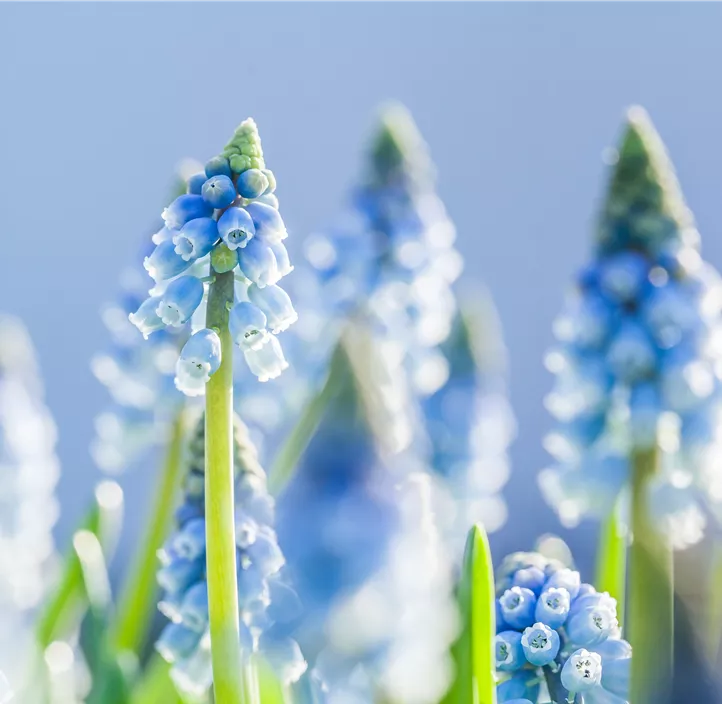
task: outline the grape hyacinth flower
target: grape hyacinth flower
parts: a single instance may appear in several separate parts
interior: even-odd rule
[[[112,340],[107,350],[93,357],[91,368],[97,379],[107,388],[113,404],[96,418],[91,454],[98,467],[107,473],[119,473],[158,443],[166,444],[173,431],[173,424],[184,404],[184,395],[177,390],[174,383],[176,361],[191,332],[190,320],[179,326],[166,326],[157,312],[161,299],[158,295],[147,299],[147,278],[133,267],[121,273],[121,293],[115,302],[102,309],[102,320]],[[178,172],[178,183],[175,190],[178,195],[185,193],[194,174],[202,167],[196,162],[188,160],[181,163]],[[156,224],[152,242],[157,244],[172,237],[172,232],[160,221]],[[146,255],[152,251],[153,244],[149,243],[151,249],[144,247]]]
[[[256,124],[250,119],[242,123],[221,155],[210,160],[205,168],[205,181],[200,173],[188,178],[188,193],[180,195],[163,211],[164,226],[154,238],[157,247],[145,258],[144,266],[155,282],[148,297],[129,318],[146,337],[168,328],[181,327],[195,316],[200,322],[205,307],[210,304],[209,288],[223,289],[225,302],[232,314],[235,305],[255,306],[267,319],[256,313],[253,320],[263,325],[247,332],[255,337],[257,345],[249,346],[236,339],[252,372],[262,381],[277,377],[287,366],[282,350],[274,336],[287,328],[296,318],[289,296],[276,283],[291,270],[283,241],[288,234],[278,211],[274,176],[266,167]],[[175,382],[180,391],[192,396],[202,394],[207,382],[220,366],[220,357],[208,333],[188,341],[191,348],[180,353]],[[219,324],[206,318],[206,330],[211,330]],[[228,319],[228,309],[220,316]]]
[[[495,640],[495,655],[498,681],[497,694],[499,704],[508,704],[516,701],[545,702],[548,696],[555,702],[573,702],[577,694],[583,695],[585,704],[624,704],[629,702],[629,675],[631,659],[631,646],[621,638],[616,616],[616,600],[605,593],[598,593],[591,584],[581,583],[579,573],[539,553],[513,553],[504,560],[497,571],[497,634]]]
[[[188,193],[179,196],[163,211],[164,227],[154,240],[159,243],[143,264],[155,282],[148,294],[153,303],[145,303],[131,320],[141,320],[140,329],[152,335],[161,323],[161,330],[191,320],[192,333],[176,361],[175,386],[188,396],[205,394],[206,454],[209,470],[206,475],[206,574],[214,695],[218,701],[239,704],[255,676],[237,668],[241,657],[238,617],[238,592],[234,577],[237,557],[234,539],[234,493],[232,443],[235,339],[251,371],[261,382],[277,377],[288,366],[276,335],[294,321],[291,303],[277,292],[267,297],[253,296],[264,304],[265,312],[249,298],[249,287],[275,286],[291,269],[284,243],[287,233],[274,193],[276,185],[272,172],[266,169],[259,134],[253,119],[243,121],[222,153],[205,164],[204,179],[197,175],[188,180]],[[271,329],[245,329],[239,341],[238,328],[230,329],[231,319],[267,321],[271,315]],[[219,221],[232,209],[242,211],[226,219],[219,230]],[[189,280],[194,277],[204,287],[201,297],[199,286]],[[241,314],[234,313],[234,306],[244,304]],[[259,311],[248,317],[249,306]],[[254,340],[254,344],[245,344],[246,335]],[[177,277],[184,277],[182,286]]]
[[[390,373],[388,363],[363,327],[349,326],[332,360],[330,374],[321,394],[326,400],[318,428],[301,459],[298,470],[279,499],[279,536],[305,611],[293,630],[314,670],[311,674],[329,692],[320,700],[329,702],[370,696],[370,691],[383,691],[392,700],[421,704],[436,701],[446,688],[449,669],[445,654],[455,635],[455,610],[451,595],[450,563],[436,531],[432,507],[435,497],[433,482],[418,469],[408,451],[412,435],[403,377]],[[422,683],[417,675],[420,670],[426,673]]]
[[[234,425],[234,459],[236,494],[235,519],[235,542],[237,554],[238,621],[243,662],[248,665],[256,653],[267,660],[284,685],[296,682],[306,669],[306,663],[297,644],[285,634],[283,623],[298,617],[300,603],[295,593],[283,580],[282,571],[285,561],[273,529],[274,503],[266,489],[265,473],[258,462],[256,452],[240,419],[236,417]],[[184,484],[184,503],[176,510],[177,530],[169,539],[161,552],[162,567],[158,573],[158,581],[164,593],[158,608],[170,619],[156,643],[157,651],[172,665],[171,676],[180,692],[193,697],[205,696],[213,681],[210,647],[208,586],[206,577],[205,448],[205,424],[201,418],[191,440],[188,455],[188,468]]]
[[[0,658],[0,670],[9,677],[11,688],[29,700],[41,696],[28,690],[36,656],[32,617],[52,582],[55,553],[52,530],[58,515],[58,506],[54,493],[59,474],[59,465],[55,452],[56,428],[44,402],[43,391],[34,351],[27,331],[18,319],[3,314],[0,318],[0,477],[3,489],[0,495]],[[0,686],[0,700],[6,694]]]
[[[457,313],[451,335],[440,347],[448,361],[449,378],[443,386],[423,402],[423,410],[432,450],[431,466],[447,481],[454,500],[454,514],[447,542],[455,547],[461,545],[469,526],[481,520],[488,534],[500,528],[506,522],[506,506],[499,492],[509,476],[507,449],[515,433],[515,422],[505,390],[505,354],[499,322],[490,296],[480,295],[476,307]]]
[[[574,295],[554,327],[559,344],[550,354],[547,363],[557,378],[546,405],[559,424],[545,444],[559,465],[541,474],[541,488],[566,525],[573,525],[586,515],[603,516],[610,512],[622,488],[632,483],[633,455],[659,448],[659,468],[649,482],[648,499],[655,523],[681,548],[702,538],[708,508],[722,506],[722,496],[714,482],[720,445],[716,420],[722,409],[722,390],[718,364],[722,350],[717,342],[722,328],[722,278],[700,255],[700,240],[661,141],[643,111],[632,110],[613,173],[607,201],[601,215],[594,259],[581,273]]]
[[[630,639],[637,652],[632,698],[640,704],[655,702],[668,690],[667,681],[671,668],[673,594],[671,547],[683,548],[702,539],[710,510],[719,513],[722,506],[718,467],[721,444],[719,429],[722,406],[722,278],[700,255],[700,238],[664,146],[645,112],[631,109],[599,221],[593,259],[579,276],[575,293],[554,328],[559,345],[549,356],[548,365],[557,378],[546,404],[558,423],[546,445],[558,464],[540,475],[541,489],[567,526],[586,516],[611,515],[620,496],[631,499],[620,507],[628,521],[633,540],[630,553]]]
[[[305,243],[306,259],[310,267],[298,274],[298,302],[305,312],[297,334],[304,340],[315,339],[323,328],[322,344],[307,352],[309,364],[314,360],[323,369],[348,317],[364,313],[377,338],[393,344],[396,354],[404,361],[414,390],[422,395],[431,393],[443,384],[447,376],[447,365],[437,346],[449,335],[455,311],[455,301],[451,287],[461,271],[461,258],[453,246],[455,231],[435,190],[434,170],[426,146],[411,117],[403,107],[396,105],[384,110],[372,142],[366,169],[359,186],[354,189],[351,206],[337,224],[326,232],[310,236]]]

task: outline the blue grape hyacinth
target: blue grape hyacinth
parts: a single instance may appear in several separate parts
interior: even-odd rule
[[[177,197],[163,212],[164,226],[152,237],[156,247],[145,259],[144,267],[155,282],[147,298],[129,318],[146,338],[158,331],[181,328],[190,322],[193,332],[180,353],[175,368],[175,384],[185,395],[196,396],[204,393],[205,385],[220,366],[220,342],[217,330],[205,328],[204,311],[209,285],[218,276],[233,271],[236,279],[235,302],[230,311],[232,334],[252,373],[262,382],[275,378],[288,366],[276,335],[289,327],[297,318],[290,299],[277,284],[292,268],[284,243],[288,233],[279,212],[274,174],[265,167],[259,134],[254,121],[249,118],[239,126],[223,153],[207,163],[203,174],[195,174],[188,179],[187,192]]]
[[[33,347],[24,325],[14,317],[0,315],[0,486],[0,624],[0,671],[5,672],[13,689],[30,700],[40,696],[38,692],[27,690],[32,683],[32,670],[37,659],[32,617],[54,580],[55,550],[52,531],[60,509],[54,494],[59,475],[59,464],[55,453],[56,427],[44,402],[42,385]]]
[[[274,501],[267,492],[265,473],[258,462],[255,449],[249,440],[246,427],[236,417],[234,431],[234,450],[236,510],[235,514],[240,637],[243,657],[247,659],[258,653],[266,659],[284,685],[296,682],[306,669],[306,662],[296,642],[288,636],[285,624],[297,618],[301,608],[298,598],[282,576],[285,559],[278,544],[274,527]],[[204,696],[212,684],[207,582],[206,577],[205,474],[205,425],[202,417],[190,442],[183,503],[176,512],[177,529],[161,551],[162,566],[158,574],[158,581],[164,593],[158,607],[170,620],[156,643],[157,651],[172,665],[171,675],[179,690],[191,696]]]
[[[450,376],[444,385],[424,401],[423,410],[432,447],[431,466],[446,480],[454,500],[454,513],[448,539],[450,545],[462,545],[469,526],[482,520],[487,533],[499,529],[506,521],[506,506],[500,492],[509,475],[508,447],[514,435],[515,423],[505,389],[505,355],[498,318],[489,295],[480,295],[475,306],[457,314],[451,334],[441,348],[448,361]]]
[[[718,272],[700,257],[700,238],[691,213],[685,204],[666,150],[645,112],[637,108],[630,111],[625,132],[613,169],[608,194],[599,220],[593,260],[580,272],[574,292],[554,329],[559,344],[548,356],[547,365],[557,378],[546,405],[557,422],[545,445],[558,464],[540,475],[542,491],[566,525],[573,525],[585,516],[605,516],[611,511],[619,495],[630,484],[632,457],[647,451],[659,452],[659,467],[647,486],[647,499],[653,520],[680,549],[701,539],[710,509],[718,513],[722,507],[722,484],[719,470],[722,399],[722,280]]]
[[[616,609],[616,601],[606,593],[598,593],[591,584],[582,583],[579,573],[559,561],[535,552],[510,554],[497,569],[497,633],[494,644],[498,684],[497,693],[499,704],[509,704],[516,701],[543,702],[551,700],[555,702],[576,701],[576,695],[582,695],[585,704],[624,704],[628,702],[629,676],[632,652],[629,644],[621,638]]]
[[[456,612],[451,596],[451,563],[436,531],[434,511],[435,486],[409,453],[411,437],[407,392],[397,368],[393,374],[365,328],[349,326],[335,352],[324,394],[327,398],[319,426],[299,464],[299,469],[279,499],[279,536],[304,607],[303,615],[293,629],[311,665],[319,702],[364,701],[374,692],[383,691],[392,701],[429,704],[444,693],[449,673],[447,650],[455,636]],[[424,671],[425,679],[419,680],[417,672]]]
[[[351,204],[332,229],[309,236],[304,244],[307,267],[297,274],[298,305],[303,308],[302,320],[297,330],[301,358],[305,368],[316,368],[320,377],[349,316],[363,316],[372,328],[378,344],[385,346],[387,354],[403,363],[415,393],[425,396],[438,389],[446,380],[448,373],[446,360],[438,348],[450,332],[456,307],[452,286],[462,270],[461,257],[453,246],[456,232],[436,191],[434,170],[425,144],[409,113],[402,106],[394,105],[383,111],[371,145],[364,173],[351,195]]]
[[[96,378],[107,388],[113,403],[95,418],[95,437],[91,445],[91,454],[99,468],[110,473],[120,472],[151,447],[167,441],[172,423],[185,401],[185,397],[176,388],[174,382],[176,361],[191,332],[191,322],[178,326],[159,327],[145,342],[129,317],[140,309],[147,310],[150,306],[147,297],[147,278],[135,268],[128,267],[121,275],[119,296],[114,302],[103,307],[102,319],[110,337],[110,344],[107,349],[93,357],[91,367]],[[201,166],[192,160],[186,160],[179,165],[176,192],[179,196],[186,192],[187,184]],[[150,242],[143,248],[145,256],[153,251],[154,244]],[[163,224],[161,220],[154,229],[163,231]],[[140,331],[150,333],[150,329],[144,328]]]

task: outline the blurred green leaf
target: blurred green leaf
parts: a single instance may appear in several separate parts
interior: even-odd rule
[[[290,481],[300,458],[310,441],[321,420],[324,411],[329,401],[334,395],[339,384],[344,378],[346,367],[346,360],[340,344],[334,350],[326,379],[321,389],[310,399],[277,455],[270,470],[268,478],[269,491],[273,494],[278,494]]]
[[[86,605],[85,601],[82,570],[76,551],[71,548],[64,560],[60,577],[54,590],[46,601],[38,618],[36,630],[39,649],[43,652],[52,641],[64,638],[78,627]],[[96,487],[93,503],[82,522],[80,530],[87,531],[96,536],[103,546],[106,557],[114,551],[122,520],[123,504],[123,493],[119,485],[111,481],[103,481]]]
[[[143,673],[138,679],[133,688],[130,698],[130,704],[185,704],[184,700],[177,692],[170,676],[170,665],[166,662],[156,653],[150,659]]]
[[[88,611],[83,625],[82,640],[84,653],[91,677],[92,685],[85,704],[128,704],[130,691],[129,676],[133,662],[120,660],[110,644],[110,632],[109,628],[112,611],[112,596],[103,548],[97,536],[92,531],[80,530],[73,536],[73,549],[80,566],[82,588],[88,605]]]
[[[269,664],[261,658],[257,658],[254,664],[258,678],[260,702],[262,704],[292,704],[288,691],[278,679]]]
[[[124,583],[113,628],[115,646],[120,651],[128,651],[137,655],[144,644],[155,611],[157,590],[156,575],[159,566],[157,554],[168,535],[170,529],[183,475],[182,469],[183,443],[185,435],[185,415],[181,407],[172,425],[162,470],[159,474],[147,525],[143,535],[137,544],[138,549],[127,579]]]
[[[492,704],[496,703],[495,664],[493,646],[495,631],[495,589],[491,554],[486,533],[479,523],[471,528],[467,539],[461,576],[457,589],[457,596],[462,625],[461,635],[452,649],[456,678],[442,703],[446,704]]]

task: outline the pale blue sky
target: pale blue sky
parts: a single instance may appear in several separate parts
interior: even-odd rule
[[[541,363],[566,284],[589,251],[590,223],[603,183],[602,149],[614,141],[625,106],[638,101],[647,107],[670,148],[689,201],[697,215],[708,259],[722,267],[722,167],[721,5],[688,3],[430,4],[170,4],[0,4],[0,205],[1,209],[0,308],[24,316],[39,350],[51,406],[61,430],[60,452],[64,471],[59,493],[66,509],[58,534],[64,541],[96,474],[88,454],[93,417],[108,397],[88,372],[88,357],[106,343],[97,308],[116,294],[119,271],[136,258],[138,243],[165,200],[175,163],[186,155],[204,159],[216,152],[239,121],[250,114],[259,122],[269,163],[278,176],[286,221],[299,236],[332,217],[355,173],[376,105],[394,97],[409,105],[429,143],[440,174],[439,189],[457,225],[468,279],[487,283],[501,312],[511,357],[512,397],[521,431],[513,450],[514,474],[507,491],[513,522],[493,540],[497,551],[527,547],[539,530],[555,530],[557,522],[528,481],[547,461],[540,441],[550,422],[541,404],[551,382]],[[136,513],[149,477],[134,477],[128,498]],[[592,535],[589,529],[572,534],[577,547]]]

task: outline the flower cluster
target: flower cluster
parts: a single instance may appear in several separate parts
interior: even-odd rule
[[[542,473],[541,488],[565,524],[572,525],[586,514],[607,515],[630,476],[630,464],[636,452],[660,451],[662,465],[650,485],[650,510],[679,548],[701,539],[706,519],[706,506],[722,507],[720,412],[722,408],[722,278],[700,255],[699,235],[684,201],[665,149],[644,112],[632,110],[599,224],[595,257],[580,275],[574,296],[554,326],[559,345],[549,356],[548,365],[557,378],[546,404],[559,424],[545,443],[559,465]]]
[[[441,347],[449,363],[449,379],[443,386],[424,401],[423,409],[433,453],[431,463],[435,471],[444,477],[453,494],[455,508],[448,543],[454,546],[462,545],[469,526],[482,520],[487,533],[499,529],[506,522],[506,506],[499,492],[509,476],[507,449],[515,431],[515,425],[505,388],[505,356],[499,323],[489,296],[479,298],[483,305],[457,315],[450,337]]]
[[[414,388],[424,396],[443,385],[447,375],[446,363],[437,346],[449,335],[455,310],[455,300],[450,286],[461,272],[461,258],[453,246],[456,232],[435,189],[434,172],[426,146],[409,114],[399,105],[383,113],[372,147],[366,173],[353,194],[352,207],[332,230],[310,236],[305,243],[306,256],[311,268],[300,283],[303,288],[304,334],[312,340],[319,325],[338,330],[351,313],[363,313],[373,327],[377,339],[393,343],[394,354],[403,359]]]
[[[295,629],[303,650],[314,667],[319,702],[366,701],[381,689],[393,700],[424,704],[443,694],[448,673],[445,654],[454,637],[455,609],[451,596],[450,559],[440,543],[434,523],[435,483],[420,471],[408,451],[411,442],[408,393],[397,370],[392,374],[365,327],[349,326],[334,359],[326,393],[330,396],[318,429],[300,463],[297,473],[279,500],[279,536],[304,605],[304,616]],[[420,682],[417,672],[424,671],[425,679]]]
[[[147,278],[134,268],[128,268],[121,275],[121,292],[117,300],[102,309],[102,320],[110,336],[110,346],[104,352],[93,357],[91,367],[96,378],[107,388],[112,400],[112,406],[97,416],[95,423],[95,435],[91,447],[91,453],[98,467],[107,472],[119,472],[151,445],[166,441],[169,427],[184,398],[175,387],[174,380],[176,360],[191,332],[191,323],[159,329],[145,343],[129,318],[147,298]],[[178,173],[177,195],[185,193],[187,179],[198,171],[201,166],[192,160],[181,162]],[[149,255],[155,245],[148,243],[142,254]],[[162,227],[162,222],[156,225],[156,230]]]
[[[498,703],[548,701],[547,695],[554,701],[573,701],[575,694],[582,694],[586,704],[626,704],[628,697],[631,646],[620,638],[616,610],[616,601],[606,593],[598,593],[592,585],[581,582],[579,573],[537,553],[515,553],[505,559],[497,572],[497,632],[494,645],[498,680]]]
[[[265,474],[257,461],[256,452],[248,439],[246,427],[236,418],[234,433],[234,460],[236,475],[236,520],[237,576],[239,599],[239,622],[243,656],[248,657],[256,651],[263,655],[284,683],[295,682],[307,668],[297,643],[285,635],[284,624],[298,617],[301,605],[295,593],[280,576],[285,560],[279,547],[274,529],[274,503],[267,491]],[[189,447],[189,467],[184,486],[185,500],[176,512],[178,530],[167,542],[161,553],[162,567],[158,574],[158,582],[165,593],[158,607],[171,620],[159,637],[156,647],[163,658],[172,664],[171,675],[179,690],[194,696],[202,696],[212,683],[206,566],[204,421],[201,417]]]
[[[150,344],[144,344],[128,317],[143,301],[146,293],[142,276],[134,270],[128,270],[122,279],[123,291],[119,301],[103,309],[103,320],[111,336],[111,347],[92,359],[92,370],[97,379],[108,389],[113,402],[112,407],[99,414],[95,422],[95,435],[91,447],[91,452],[96,463],[103,471],[118,472],[149,446],[167,439],[167,429],[184,398],[174,386],[175,362],[190,333],[190,324],[181,327],[158,330],[150,339]]]
[[[30,338],[20,320],[0,315],[0,476],[2,483],[0,494],[0,645],[0,664],[9,677],[14,688],[19,688],[28,684],[25,679],[36,655],[33,650],[32,612],[46,594],[52,575],[53,560],[55,553],[52,530],[58,515],[58,507],[54,492],[59,475],[59,464],[55,454],[56,428],[43,401],[43,391]]]
[[[195,331],[182,349],[176,365],[175,385],[189,396],[202,395],[207,382],[221,365],[221,344],[218,330],[203,327],[204,300],[207,296],[207,288],[218,276],[234,272],[237,301],[230,310],[229,326],[234,341],[243,352],[250,369],[262,382],[277,376],[288,366],[276,335],[287,328],[297,319],[290,297],[276,283],[293,269],[283,241],[288,235],[278,209],[273,172],[265,168],[260,139],[255,123],[250,118],[240,125],[222,154],[211,159],[203,172],[189,177],[186,193],[176,198],[163,212],[164,226],[152,237],[156,246],[143,265],[155,282],[149,296],[129,318],[145,337],[161,329],[182,327],[191,321]]]

